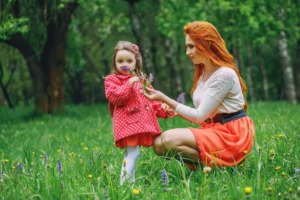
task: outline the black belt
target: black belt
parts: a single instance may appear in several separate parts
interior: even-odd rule
[[[224,113],[220,113],[216,115],[212,118],[209,118],[205,120],[205,122],[210,123],[219,123],[223,124],[234,120],[242,118],[247,116],[245,112],[243,111],[245,110],[240,110],[234,113],[228,113],[230,114]]]

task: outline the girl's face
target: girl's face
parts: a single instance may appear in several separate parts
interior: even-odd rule
[[[206,64],[207,60],[204,56],[200,54],[196,47],[194,41],[188,36],[190,35],[186,35],[186,42],[185,40],[186,46],[186,55],[192,60],[193,64],[202,64],[200,63]]]
[[[119,50],[116,55],[115,60],[115,65],[119,73],[123,74],[124,75],[128,75],[129,73],[130,72],[126,71],[120,67],[125,66],[129,68],[129,69],[133,71],[135,69],[136,65],[136,61],[135,56],[132,52],[125,50]]]

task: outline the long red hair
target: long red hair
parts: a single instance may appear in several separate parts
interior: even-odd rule
[[[232,69],[237,73],[242,90],[245,100],[245,104],[244,109],[246,112],[248,105],[246,99],[247,88],[236,66],[235,65],[233,56],[227,51],[226,45],[224,41],[220,35],[217,30],[211,23],[207,22],[199,21],[194,21],[196,22],[189,23],[184,27],[184,31],[185,35],[189,35],[189,36],[193,41],[198,51],[204,56],[210,59],[213,65],[221,67],[222,66],[228,67]],[[195,67],[194,73],[193,86],[191,90],[191,96],[196,88],[199,77],[202,75],[204,64],[194,64],[194,69]]]

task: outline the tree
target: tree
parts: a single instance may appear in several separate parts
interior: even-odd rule
[[[64,108],[64,74],[66,59],[66,44],[68,32],[68,28],[71,21],[71,16],[75,9],[79,6],[79,2],[67,1],[52,2],[40,0],[36,2],[32,1],[24,2],[15,0],[13,1],[6,1],[2,2],[0,36],[0,41],[4,42],[18,49],[24,57],[31,76],[35,98],[35,113],[52,113],[63,112]],[[44,42],[37,42],[37,36],[43,36]]]

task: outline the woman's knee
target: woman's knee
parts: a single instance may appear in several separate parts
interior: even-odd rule
[[[172,135],[172,130],[168,130],[164,132],[161,137],[162,137],[161,142],[163,147],[168,150],[176,150],[177,146],[178,146],[180,141],[178,141],[178,138],[172,137],[175,135]]]
[[[163,155],[163,148],[161,140],[161,136],[160,136],[156,138],[153,143],[153,148],[154,152],[158,155]]]

